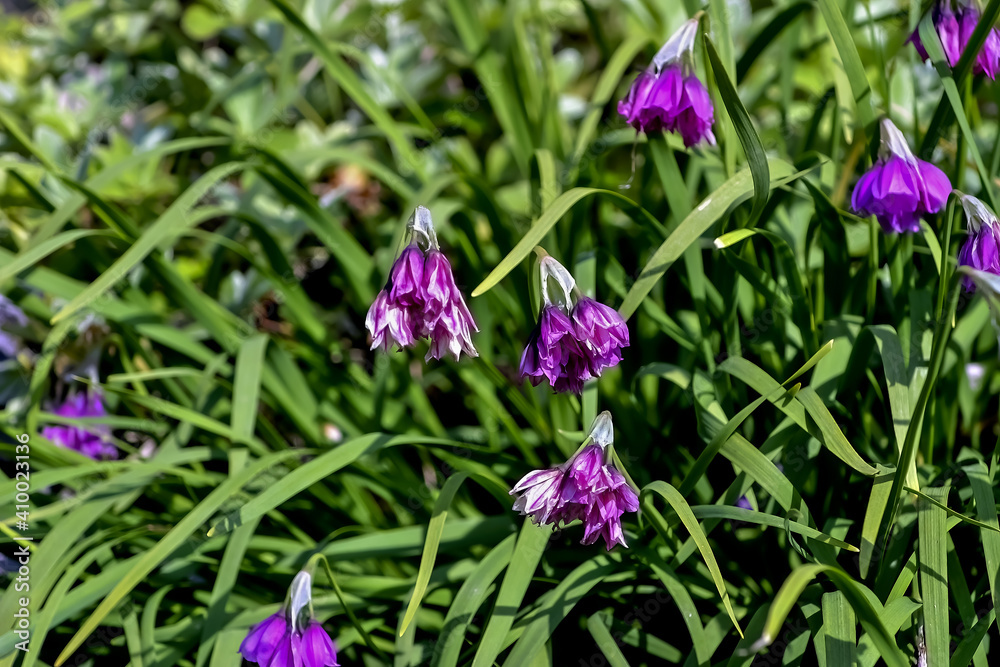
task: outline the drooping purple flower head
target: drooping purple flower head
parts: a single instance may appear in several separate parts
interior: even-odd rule
[[[325,630],[311,615],[311,576],[303,571],[298,573],[291,587],[289,609],[284,608],[252,627],[240,646],[239,653],[248,661],[257,663],[261,667],[339,667],[334,644]],[[304,628],[299,621],[308,606],[310,610]]]
[[[280,611],[266,618],[262,622],[251,627],[247,636],[242,642],[239,648],[239,652],[246,660],[257,663],[265,667],[269,664],[279,645],[287,640],[289,633],[289,628],[285,610]]]
[[[697,18],[685,23],[658,52],[650,66],[637,77],[625,98],[619,101],[618,110],[628,123],[640,131],[647,133],[661,131],[678,132],[688,148],[702,142],[714,144],[716,139],[710,128],[714,122],[714,107],[707,90],[694,73],[693,60],[693,47],[698,25]]]
[[[85,427],[69,425],[54,425],[43,428],[41,435],[59,446],[74,450],[96,460],[117,458],[118,450],[109,440],[110,430],[106,425],[89,425]],[[70,394],[64,402],[55,410],[55,414],[65,417],[78,418],[103,417],[107,415],[100,396],[95,392],[89,395],[83,392]]]
[[[424,258],[423,253],[414,243],[406,247],[394,263],[390,273],[390,283],[378,295],[369,310],[366,319],[366,326],[372,336],[372,349],[381,348],[387,352],[393,344],[401,348],[412,347],[421,335],[422,322],[421,313],[424,304],[422,285]]]
[[[8,298],[0,293],[0,360],[16,356],[20,341],[10,330],[14,328],[25,328],[28,324],[28,320],[24,312]]]
[[[609,412],[603,412],[596,419],[587,443],[566,463],[551,469],[533,471],[521,479],[509,493],[516,496],[513,509],[524,515],[530,515],[536,524],[566,524],[578,519],[585,525],[581,544],[592,544],[602,536],[609,551],[616,543],[627,547],[621,526],[621,517],[624,513],[638,511],[638,497],[621,472],[610,463],[613,434],[613,427]]]
[[[859,179],[852,194],[852,208],[860,215],[875,215],[886,233],[920,232],[920,218],[929,213],[936,213],[944,206],[951,191],[951,185],[945,173],[933,165],[914,156],[907,145],[904,137],[890,120],[886,119],[881,122],[881,140],[878,158],[870,170]]]
[[[588,297],[583,296],[578,300],[572,311],[572,318],[582,350],[587,358],[589,371],[592,375],[599,377],[604,369],[617,365],[622,359],[621,349],[629,345],[629,334],[627,326],[617,311]]]
[[[1000,34],[994,26],[987,34],[986,39],[973,64],[973,74],[979,74],[983,73],[993,81],[1000,70]],[[959,33],[959,42],[963,52],[967,46],[973,33],[982,16],[976,6],[970,6],[961,8],[958,13]]]
[[[462,351],[471,356],[479,356],[471,340],[471,332],[478,330],[461,292],[456,286],[450,264],[439,248],[429,210],[419,205],[407,228],[413,233],[413,242],[405,248],[391,269],[389,283],[379,294],[367,313],[366,326],[372,337],[371,349],[380,348],[387,352],[394,345],[400,348],[413,347],[418,339],[428,338],[431,345],[425,359],[439,359],[447,353],[453,354],[457,361]],[[426,244],[426,250],[422,249],[420,243]]]
[[[457,362],[462,351],[474,358],[479,355],[471,340],[471,332],[479,331],[461,293],[455,283],[451,265],[444,254],[435,248],[427,252],[423,275],[422,289],[425,301],[424,322],[426,333],[430,340],[430,348],[425,359],[438,359],[450,352]]]
[[[981,201],[974,197],[960,193],[959,197],[966,215],[968,231],[968,236],[959,253],[959,264],[996,275],[1000,275],[1000,222],[995,214]],[[975,292],[975,284],[969,276],[963,276],[963,284],[967,292]]]
[[[981,14],[975,6],[959,6],[957,11],[953,12],[947,0],[937,4],[932,11],[932,18],[936,32],[941,42],[948,64],[952,67],[956,66],[969,43],[973,31],[981,19]],[[989,33],[973,64],[973,74],[985,73],[990,79],[994,79],[1000,70],[1000,34],[994,27]],[[914,31],[910,39],[922,59],[927,60],[929,56],[919,36],[919,31]]]
[[[942,2],[935,6],[932,12],[932,20],[949,65],[953,67],[957,64],[966,42],[961,40],[959,19],[951,8],[949,2]],[[929,56],[919,36],[919,30],[915,30],[909,39],[923,60],[928,60]]]
[[[581,295],[571,274],[552,257],[545,255],[539,262],[543,300],[544,304],[536,327],[522,355],[519,370],[521,378],[527,377],[536,387],[544,377],[557,392],[569,391],[580,393],[586,380],[600,376],[604,369],[617,365],[621,359],[621,349],[629,344],[628,328],[616,311],[590,298]],[[560,287],[553,297],[550,293],[549,279]]]
[[[528,377],[536,387],[543,379],[547,379],[550,385],[558,391],[582,392],[583,384],[591,375],[579,344],[573,323],[560,307],[550,304],[543,307],[539,322],[522,355],[520,366],[520,377]]]

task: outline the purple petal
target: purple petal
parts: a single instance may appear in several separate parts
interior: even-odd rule
[[[262,665],[269,662],[279,643],[288,634],[288,627],[283,610],[268,617],[258,624],[251,627],[247,636],[240,645],[239,652],[248,660]]]
[[[304,667],[338,667],[335,648],[331,639],[320,623],[312,621],[302,635],[299,646]],[[296,641],[293,640],[293,647]]]
[[[424,253],[417,245],[411,244],[405,248],[394,264],[391,271],[391,287],[389,291],[389,301],[399,307],[423,307],[425,299],[423,292]]]

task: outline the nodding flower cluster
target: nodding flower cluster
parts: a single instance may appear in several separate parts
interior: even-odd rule
[[[522,378],[527,377],[536,387],[544,377],[557,392],[568,391],[580,393],[586,380],[601,376],[604,369],[617,365],[621,359],[621,350],[629,345],[629,334],[627,326],[617,311],[581,294],[572,275],[557,261],[546,254],[540,260],[542,307],[538,323],[522,355],[519,372]],[[559,289],[551,293],[550,281],[555,283]]]
[[[613,425],[610,413],[605,411],[596,418],[589,435],[579,450],[568,461],[554,468],[533,471],[524,476],[509,493],[516,496],[513,509],[531,517],[537,525],[567,523],[580,519],[584,525],[584,535],[580,543],[588,545],[603,537],[609,552],[616,543],[627,547],[621,525],[621,516],[626,512],[636,512],[639,507],[638,495],[621,472],[612,464],[613,448]]]
[[[961,201],[967,220],[968,236],[959,253],[959,264],[987,273],[1000,276],[1000,222],[995,214],[980,199],[955,191]],[[963,277],[963,285],[968,292],[975,292],[976,286],[971,277],[967,275]]]
[[[931,17],[937,34],[941,42],[948,63],[952,68],[956,65],[967,47],[971,36],[982,16],[977,7],[959,3],[953,12],[950,0],[943,0],[934,6]],[[995,28],[991,28],[984,43],[973,64],[973,74],[984,74],[994,81],[1000,69],[1000,34]],[[928,60],[929,56],[919,36],[919,31],[915,31],[909,38],[919,54],[924,60]]]
[[[695,74],[693,50],[699,19],[693,18],[685,23],[663,46],[650,64],[634,81],[625,99],[618,101],[618,112],[637,130],[647,133],[663,131],[679,133],[688,148],[702,142],[715,145],[715,138],[711,128],[714,121],[714,106],[706,88]]]
[[[471,340],[471,333],[478,330],[461,292],[455,284],[451,265],[440,249],[429,210],[419,205],[407,225],[407,234],[412,238],[392,267],[388,284],[378,295],[367,314],[366,327],[373,338],[371,349],[381,348],[387,352],[393,344],[401,348],[413,347],[419,338],[426,338],[431,342],[425,360],[438,359],[449,352],[458,360],[462,351],[475,358],[478,354]]]
[[[881,121],[881,134],[878,158],[873,166],[857,183],[852,195],[852,209],[862,215],[874,215],[886,233],[920,232],[920,218],[929,213],[936,213],[943,208],[952,189],[950,182],[944,172],[935,166],[914,156],[901,132],[887,117]]]
[[[300,571],[293,580],[285,605],[277,612],[251,628],[239,648],[239,652],[246,660],[256,663],[261,667],[339,667],[335,647],[330,637],[313,615],[311,599],[311,575],[306,571]]]

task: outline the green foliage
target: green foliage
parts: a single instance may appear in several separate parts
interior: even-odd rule
[[[993,297],[963,292],[955,260],[965,226],[955,205],[925,221],[922,235],[890,236],[849,210],[849,192],[874,155],[880,115],[888,115],[956,187],[991,202],[1000,164],[997,86],[971,70],[1000,5],[993,0],[953,70],[920,3],[780,2],[411,1],[231,0],[195,2],[51,2],[0,17],[0,291],[29,315],[17,358],[0,358],[0,503],[6,558],[30,535],[30,592],[19,592],[7,559],[0,603],[0,666],[236,667],[247,628],[277,611],[296,572],[314,565],[314,612],[337,643],[341,664],[376,666],[711,665],[993,664],[1000,544],[995,490],[1000,382]],[[417,205],[427,206],[478,325],[478,359],[423,361],[427,345],[389,354],[371,351],[364,318],[400,249],[406,222]],[[622,361],[576,397],[518,381],[518,364],[538,311],[536,245],[570,268],[582,291],[620,310],[632,337]],[[527,471],[565,462],[603,409],[614,416],[617,461],[641,492],[641,511],[624,517],[627,549],[580,545],[581,526],[538,526],[512,512],[509,490]],[[686,149],[677,135],[638,135],[616,112],[633,79],[682,21],[702,10],[695,67],[714,100],[718,145]],[[41,431],[55,423],[107,429],[122,456],[99,463],[49,441]],[[109,416],[76,419],[54,413],[62,397],[87,385],[102,392]],[[30,440],[29,529],[17,526],[17,436]],[[29,596],[30,651],[19,651],[15,613]],[[924,65],[906,40],[917,29],[936,64]]]

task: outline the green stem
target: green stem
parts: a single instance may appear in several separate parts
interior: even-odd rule
[[[343,594],[333,574],[326,557],[322,553],[313,555],[309,562],[322,560],[325,571],[339,601],[355,628],[361,636],[368,647],[378,655],[379,659],[388,664],[390,660],[375,644],[354,613],[344,598]]]
[[[917,449],[917,437],[944,358],[951,332],[951,324],[956,312],[962,284],[957,275],[953,275],[950,281],[950,296],[944,316],[937,319],[927,377],[914,407],[911,421],[907,429],[902,450],[897,465],[883,519],[880,525],[876,545],[881,545],[884,549],[888,549],[888,538],[895,522],[899,501],[905,481],[905,472],[913,463]],[[890,559],[883,559],[883,566]]]

